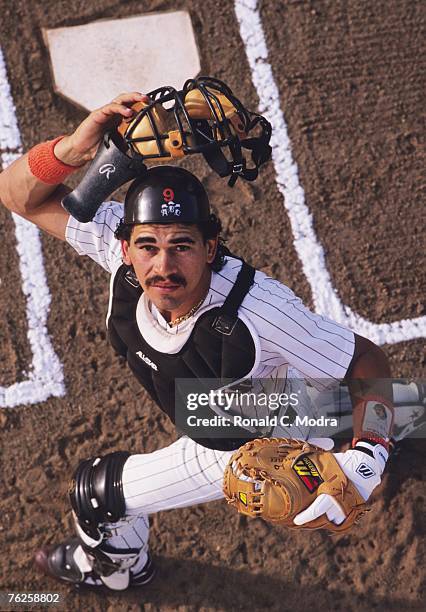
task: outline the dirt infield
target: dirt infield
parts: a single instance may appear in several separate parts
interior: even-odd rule
[[[66,395],[38,404],[0,410],[1,462],[0,537],[1,541],[0,588],[15,591],[58,591],[64,596],[63,610],[234,610],[251,608],[277,610],[423,610],[426,606],[424,571],[426,519],[425,515],[424,440],[405,440],[390,463],[381,490],[374,495],[372,510],[352,533],[331,538],[323,533],[294,533],[230,514],[222,502],[152,516],[151,549],[159,567],[159,577],[143,593],[109,594],[78,593],[51,582],[33,571],[32,554],[37,546],[56,542],[72,530],[66,496],[68,478],[79,459],[116,449],[148,453],[175,440],[173,427],[147,397],[107,344],[104,324],[108,294],[108,274],[52,237],[43,236],[42,246],[51,300],[48,328],[54,348],[64,368]],[[272,65],[305,195],[335,288],[344,304],[373,323],[388,323],[425,315],[426,247],[420,176],[425,165],[423,113],[425,82],[423,3],[419,0],[328,0],[284,1],[264,0],[260,8]],[[98,19],[140,14],[147,10],[190,9],[205,73],[224,79],[250,107],[258,102],[231,1],[113,1],[0,0],[0,44],[4,53],[24,147],[72,130],[84,115],[54,94],[40,28],[74,25]],[[270,163],[254,185],[238,183],[232,191],[198,159],[185,164],[203,180],[222,219],[230,248],[249,262],[285,282],[311,307],[312,293],[293,243],[290,223]],[[0,386],[24,379],[31,358],[12,219],[1,207],[0,216],[4,245],[0,257]],[[395,376],[426,378],[424,338],[385,346]]]

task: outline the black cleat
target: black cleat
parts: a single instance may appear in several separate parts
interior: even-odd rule
[[[117,586],[110,586],[115,582],[111,580],[112,576],[102,579],[96,571],[83,572],[80,570],[74,558],[74,554],[76,550],[81,544],[79,539],[73,538],[51,549],[45,548],[39,549],[35,554],[35,562],[38,568],[50,577],[62,582],[67,582],[77,587],[105,587],[115,590],[121,590],[132,587],[141,587],[146,585],[154,578],[155,572],[155,567],[149,553],[147,562],[143,568],[137,573],[132,573],[130,568],[129,579],[124,581],[119,578]],[[122,572],[118,570],[115,574],[124,578],[129,570]]]

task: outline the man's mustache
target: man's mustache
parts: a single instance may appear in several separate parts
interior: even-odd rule
[[[175,285],[180,285],[184,287],[187,285],[185,278],[177,274],[171,274],[166,277],[156,276],[150,278],[146,280],[146,286],[150,286],[154,285],[158,283],[163,283],[168,282]]]

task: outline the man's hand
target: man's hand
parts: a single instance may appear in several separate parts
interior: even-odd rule
[[[119,94],[112,102],[102,107],[91,112],[86,118],[71,135],[67,136],[57,143],[54,153],[57,158],[68,165],[79,166],[86,162],[91,160],[95,155],[99,144],[105,132],[123,119],[127,119],[131,118],[134,112],[130,107],[137,102],[143,101],[148,102],[148,97],[137,92]]]
[[[358,443],[360,447],[341,453],[334,453],[335,458],[345,475],[355,486],[365,501],[369,498],[374,489],[380,484],[382,475],[388,455],[386,450],[380,445],[373,445],[365,441]],[[323,515],[335,524],[339,525],[345,520],[345,514],[341,507],[333,497],[327,494],[322,494],[307,508],[294,518],[294,523],[299,526],[303,525],[312,521]],[[374,456],[370,456],[366,451],[370,451]]]

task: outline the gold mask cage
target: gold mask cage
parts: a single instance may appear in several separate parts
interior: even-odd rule
[[[270,158],[271,150],[269,144],[271,129],[269,122],[259,114],[248,111],[224,82],[210,77],[201,77],[185,81],[183,89],[179,91],[171,87],[162,87],[148,93],[149,103],[140,102],[132,106],[137,115],[128,120],[123,120],[118,127],[118,131],[127,144],[130,155],[146,160],[167,161],[178,159],[190,154],[202,153],[209,164],[220,176],[231,176],[229,183],[233,185],[239,175],[248,180],[254,180],[257,176],[259,166]],[[250,149],[253,166],[248,169],[243,149]]]

